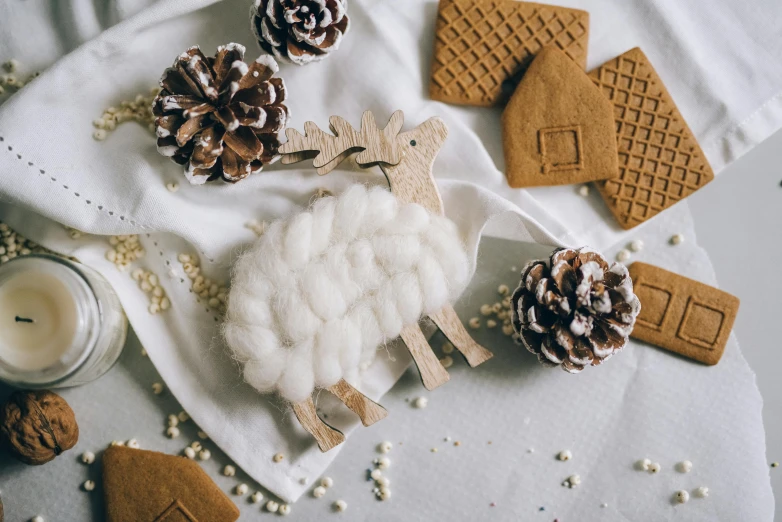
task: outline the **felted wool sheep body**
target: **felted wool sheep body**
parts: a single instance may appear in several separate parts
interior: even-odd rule
[[[339,196],[318,199],[309,210],[272,224],[254,246],[236,262],[228,306],[224,334],[234,357],[243,365],[244,379],[261,393],[276,392],[294,404],[307,399],[316,388],[328,388],[343,379],[354,385],[358,384],[361,372],[373,361],[380,345],[399,336],[404,326],[416,323],[422,316],[437,312],[460,295],[469,281],[470,271],[467,254],[455,224],[445,217],[431,213],[419,204],[401,202],[386,188],[354,185]]]

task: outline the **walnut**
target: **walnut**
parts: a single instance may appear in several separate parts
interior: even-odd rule
[[[79,430],[73,411],[64,399],[55,393],[44,390],[35,391],[18,391],[12,394],[9,400],[0,411],[0,437],[18,460],[31,465],[39,465],[47,463],[63,452],[75,446],[78,440]]]

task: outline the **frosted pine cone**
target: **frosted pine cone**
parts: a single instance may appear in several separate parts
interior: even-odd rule
[[[347,33],[349,22],[347,14],[347,0],[255,0],[251,10],[251,25],[260,46],[264,51],[282,61],[302,65],[325,58],[331,52],[337,50],[343,36]]]
[[[171,68],[165,71],[160,81],[161,91],[153,102],[158,148],[159,152],[181,165],[185,165],[185,175],[192,184],[200,184],[220,178],[235,183],[278,159],[279,134],[286,124],[289,114],[287,107],[283,103],[287,97],[283,79],[272,77],[279,69],[274,59],[264,55],[248,66],[243,60],[245,48],[237,43],[219,47],[215,58],[205,56],[197,46],[189,49],[178,57]]]
[[[520,284],[512,295],[512,322],[518,342],[537,355],[542,364],[553,367],[559,365],[569,373],[578,373],[588,365],[599,365],[624,347],[640,311],[640,302],[633,292],[633,284],[626,267],[618,262],[610,265],[602,255],[586,247],[579,249],[559,249],[553,252],[549,261],[541,260],[531,262],[524,267]]]

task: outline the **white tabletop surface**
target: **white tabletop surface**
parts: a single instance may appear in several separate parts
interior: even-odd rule
[[[459,475],[460,464],[446,454],[424,466],[428,445],[439,446],[442,453],[455,451],[444,440],[410,440],[400,436],[405,425],[421,422],[421,433],[449,435],[449,428],[459,431],[460,419],[470,409],[451,402],[448,395],[435,392],[430,395],[434,409],[450,408],[454,417],[448,426],[430,426],[433,417],[405,402],[423,393],[417,374],[412,368],[382,402],[395,415],[375,427],[359,430],[327,472],[336,482],[324,499],[317,500],[307,495],[294,505],[290,520],[320,520],[332,515],[337,520],[398,520],[403,511],[408,520],[417,520],[415,511],[439,499],[475,507],[470,516],[477,520],[504,520],[519,516],[506,506],[487,509],[498,487],[513,488],[513,484],[492,484],[491,465],[500,455],[487,442],[483,449],[473,447],[476,440],[464,442],[473,446],[459,456],[469,459],[460,465],[484,470],[481,477]],[[699,244],[709,252],[721,287],[741,298],[742,303],[735,329],[746,358],[757,373],[759,387],[765,400],[764,413],[768,447],[768,461],[782,460],[782,397],[776,371],[782,361],[771,326],[775,323],[782,283],[775,266],[782,253],[782,242],[774,226],[782,221],[782,186],[782,131],[720,174],[714,182],[688,199],[696,226]],[[14,462],[6,455],[0,456],[0,484],[8,522],[23,522],[40,513],[49,521],[102,519],[103,506],[99,490],[89,495],[78,487],[87,478],[99,480],[99,466],[88,468],[75,462],[80,451],[91,450],[97,453],[109,440],[138,438],[142,447],[175,454],[197,437],[197,427],[190,422],[182,426],[182,437],[172,440],[164,438],[165,416],[181,410],[169,393],[157,398],[150,392],[150,384],[160,379],[150,361],[142,357],[138,340],[132,335],[121,361],[106,377],[90,385],[69,392],[69,400],[78,407],[84,435],[77,448],[47,466],[30,468]],[[393,465],[385,474],[391,479],[395,502],[377,503],[363,474],[377,456],[375,445],[385,439],[406,441],[408,445],[396,446],[390,455]],[[211,461],[202,464],[225,492],[244,480],[253,492],[256,486],[240,470],[234,478],[221,477],[220,470],[229,461],[211,442],[203,442],[214,453]],[[256,506],[235,498],[243,511],[242,520],[263,520],[272,517]],[[339,497],[348,501],[348,511],[338,516],[329,507]],[[775,492],[782,492],[782,467],[770,471]],[[470,370],[459,361],[451,372],[462,380]],[[557,514],[550,510],[533,519],[550,522]],[[608,509],[603,517],[593,516],[589,519],[612,520]],[[38,492],[49,490],[58,493],[43,498]],[[9,391],[0,385],[0,399]],[[749,270],[762,276],[750,279]],[[488,439],[492,426],[484,427]],[[494,446],[504,444],[501,435]],[[754,252],[764,253],[755,259]]]

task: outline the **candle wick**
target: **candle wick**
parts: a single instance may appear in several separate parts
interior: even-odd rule
[[[34,323],[34,320],[33,319],[16,316],[15,319],[16,322],[33,323]]]

